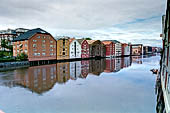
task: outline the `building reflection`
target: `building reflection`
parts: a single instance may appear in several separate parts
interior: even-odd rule
[[[35,92],[39,94],[40,94],[47,91],[51,89],[57,81],[56,70],[56,64],[52,64],[54,65],[47,65],[32,67],[27,68],[29,69],[21,69],[17,70],[14,72],[14,76],[12,80],[8,80],[10,81],[5,83],[7,84],[5,85],[12,86],[10,85],[15,86],[20,86],[26,88],[27,88],[33,92]]]
[[[105,59],[100,59],[102,60],[90,60],[89,71],[89,73],[93,73],[91,74],[98,76],[103,72],[104,72],[106,66],[106,62]]]
[[[142,58],[144,57],[142,56],[132,56],[132,61],[133,63],[142,64],[144,62],[142,61],[143,59]]]
[[[82,62],[81,60],[81,73],[80,78],[86,78],[88,75],[89,71],[89,67],[90,63],[89,62],[91,61],[87,60],[83,60]]]
[[[70,78],[70,63],[69,62],[65,62],[63,63],[57,63],[57,67],[56,65],[57,71],[57,82],[60,84],[66,83]]]
[[[11,77],[7,76],[3,78],[0,78],[0,80],[3,79],[2,81],[4,81],[4,85],[8,86],[9,87],[14,87],[18,86],[26,88],[33,92],[40,94],[50,90],[56,83],[59,84],[63,84],[69,81],[70,80],[77,80],[78,78],[82,79],[86,79],[88,76],[88,74],[92,75],[101,76],[99,75],[103,72],[111,73],[112,72],[117,72],[124,68],[128,67],[131,65],[132,61],[133,58],[129,57],[124,57],[126,58],[115,58],[96,60],[85,60],[73,62],[65,62],[49,65],[36,66],[23,69],[18,69],[13,72],[13,75],[15,76]]]
[[[70,77],[72,80],[76,80],[81,74],[81,61],[77,61],[75,62],[70,62]]]
[[[104,71],[105,72],[109,73],[112,72],[117,72],[124,68],[129,67],[130,66],[132,62],[131,57],[121,57],[123,58],[119,57],[121,58],[106,59],[106,67]]]

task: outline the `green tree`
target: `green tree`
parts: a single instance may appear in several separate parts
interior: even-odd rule
[[[21,60],[27,60],[28,57],[27,54],[23,53],[19,54],[18,54],[16,59]]]
[[[1,42],[1,47],[5,50],[6,47],[7,49],[8,43],[4,38]]]
[[[13,51],[13,46],[11,45],[9,45],[9,41],[4,39],[1,41],[1,46],[4,50],[2,51],[5,51],[5,49],[10,49],[8,50]]]
[[[83,39],[87,40],[93,40],[89,37]]]

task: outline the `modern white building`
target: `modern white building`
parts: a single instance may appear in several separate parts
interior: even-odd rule
[[[69,39],[70,43],[70,53],[69,56],[70,54],[70,59],[81,58],[81,45],[77,40],[73,38],[74,39]]]
[[[0,30],[0,50],[4,50],[9,51],[9,49],[3,48],[1,45],[2,40],[4,40],[8,41],[8,45],[12,45],[12,41],[18,36],[28,31],[29,29],[22,28],[19,28],[15,29],[10,29],[4,30]]]

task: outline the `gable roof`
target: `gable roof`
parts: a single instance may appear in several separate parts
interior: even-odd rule
[[[74,40],[76,39],[74,38],[70,38],[69,40],[69,44],[70,43]]]
[[[98,40],[85,40],[89,43],[87,44],[91,44],[95,42],[96,41]]]
[[[33,29],[26,32],[22,34],[13,40],[14,42],[17,41],[27,40],[37,33],[46,34],[51,34],[49,33],[44,30],[40,28],[35,28],[37,29]]]
[[[110,41],[114,43],[121,43],[119,41],[115,40],[103,40],[106,41]]]
[[[113,43],[120,43],[120,42],[116,40],[112,40]]]
[[[102,42],[104,45],[108,45],[112,43],[112,41],[103,41]]]
[[[64,39],[69,40],[71,38],[67,36],[56,36],[55,39],[58,40],[63,40]]]
[[[77,39],[77,41],[81,44],[84,40],[85,39]]]

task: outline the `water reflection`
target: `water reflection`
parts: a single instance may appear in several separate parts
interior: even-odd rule
[[[14,87],[18,86],[26,88],[33,92],[40,94],[50,90],[56,83],[60,84],[64,84],[68,81],[70,80],[85,79],[87,78],[89,73],[91,73],[91,75],[98,76],[103,72],[109,73],[114,72],[118,72],[122,69],[131,66],[132,62],[142,64],[142,61],[140,56],[136,56],[132,57],[129,57],[109,59],[95,60],[87,60],[72,62],[66,62],[49,65],[36,66],[23,69],[18,69],[14,71],[11,72],[11,74],[2,74],[5,76],[1,76],[0,81],[0,83],[6,86],[10,87]]]

